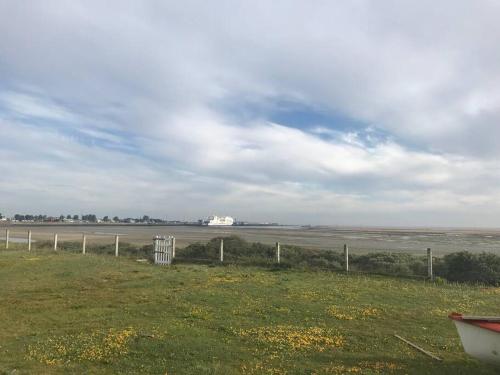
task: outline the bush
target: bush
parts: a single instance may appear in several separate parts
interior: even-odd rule
[[[175,262],[194,263],[218,264],[220,259],[220,241],[224,240],[224,263],[269,267],[274,270],[293,268],[310,268],[334,270],[343,270],[345,265],[344,255],[340,252],[315,249],[310,249],[286,245],[281,245],[281,264],[276,264],[276,250],[274,246],[257,243],[250,243],[237,236],[215,237],[207,243],[195,243],[177,251]],[[434,271],[437,283],[443,281],[478,283],[492,285],[500,285],[500,256],[489,253],[473,254],[465,251],[446,255],[442,258],[434,258]],[[378,252],[360,255],[351,254],[349,259],[350,269],[356,271],[401,276],[427,276],[427,260],[425,256],[419,256],[403,253]],[[121,243],[119,250],[121,256],[139,257],[154,260],[153,245],[139,247],[126,243]],[[87,253],[93,253],[114,255],[114,243],[105,245],[87,245]],[[64,251],[81,252],[81,242],[60,242],[58,248]],[[54,245],[49,241],[37,242],[37,248],[50,248]]]
[[[236,236],[229,237],[217,237],[205,244],[198,243],[190,245],[177,253],[177,261],[191,262],[218,263],[220,255],[220,240],[224,239],[224,263],[230,263],[272,267],[274,269],[297,268],[314,268],[336,270],[342,270],[345,266],[343,253],[339,252],[314,249],[308,249],[295,246],[281,245],[281,262],[279,267],[276,263],[275,247],[259,243],[250,243]],[[458,282],[470,282],[494,285],[500,285],[500,257],[490,253],[474,254],[466,252],[448,254],[443,258],[434,258],[434,265],[435,275],[449,281]],[[372,273],[401,276],[427,276],[427,257],[403,253],[378,252],[360,255],[350,254],[350,270]]]
[[[191,262],[196,262],[211,263],[218,262],[220,258],[220,240],[224,239],[224,261],[228,263],[248,264],[259,265],[268,265],[274,263],[275,251],[273,246],[266,245],[259,243],[250,243],[237,236],[231,236],[227,237],[215,237],[206,244],[198,243],[192,244],[177,252],[176,257],[176,261]]]
[[[425,275],[426,265],[425,261],[423,257],[417,257],[410,254],[392,253],[383,252],[381,253],[373,253],[361,255],[354,255],[350,256],[350,264],[352,269],[355,270],[372,273],[407,276],[416,275]]]
[[[436,270],[436,274],[443,277],[449,281],[456,282],[466,282],[479,283],[493,285],[500,285],[500,256],[489,253],[474,254],[464,251],[446,255],[439,266]]]

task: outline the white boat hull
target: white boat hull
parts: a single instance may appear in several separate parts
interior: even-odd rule
[[[463,347],[466,353],[473,357],[482,361],[498,365],[500,365],[500,333],[476,326],[466,322],[454,320],[457,329],[460,336]]]

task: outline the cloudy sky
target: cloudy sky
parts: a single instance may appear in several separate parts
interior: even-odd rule
[[[384,1],[146,1],[31,1],[5,0],[0,3],[0,212],[5,214],[24,213],[151,216],[194,220],[214,213],[232,215],[239,219],[303,224],[425,226],[500,226],[500,21],[499,1]]]

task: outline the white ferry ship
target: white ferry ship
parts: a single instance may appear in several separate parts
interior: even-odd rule
[[[214,215],[209,217],[207,217],[209,218],[203,221],[203,225],[214,226],[229,226],[233,225],[234,221],[233,217],[227,216],[218,216]]]

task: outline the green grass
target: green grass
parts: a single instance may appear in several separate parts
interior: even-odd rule
[[[162,267],[137,262],[131,258],[44,251],[31,252],[10,250],[0,252],[0,373],[11,374],[89,373],[204,374],[338,374],[348,373],[375,374],[496,374],[499,370],[469,358],[463,352],[455,328],[446,316],[451,311],[493,315],[500,310],[500,289],[457,285],[435,285],[421,281],[375,276],[351,275],[321,271],[281,270],[277,271],[248,267],[215,267],[187,264]],[[436,362],[394,338],[395,332],[443,358],[443,362]]]

